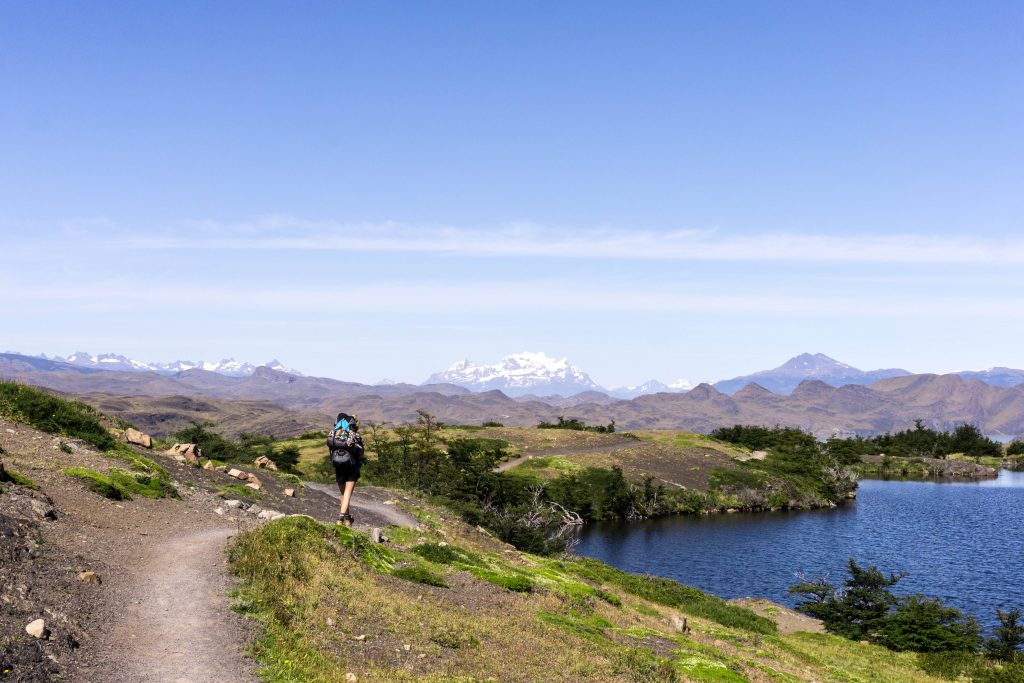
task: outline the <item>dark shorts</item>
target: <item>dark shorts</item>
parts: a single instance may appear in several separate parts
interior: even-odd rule
[[[360,465],[355,463],[346,463],[344,464],[338,464],[334,465],[337,483],[342,484],[349,482],[354,482],[358,480],[360,476]]]

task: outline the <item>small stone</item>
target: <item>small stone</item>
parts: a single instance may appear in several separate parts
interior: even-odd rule
[[[273,471],[278,471],[278,468],[272,459],[264,455],[257,458],[253,463],[256,467]]]
[[[358,679],[357,675],[351,672],[345,673],[345,683],[357,683]]]
[[[235,499],[227,500],[223,503],[227,508],[234,509],[242,508],[244,504],[242,501]]]
[[[329,617],[327,617],[325,621],[326,626],[331,627],[335,626],[335,622],[333,618]]]
[[[46,626],[44,619],[39,618],[26,625],[25,630],[29,635],[38,639],[45,639],[49,636],[49,631]]]
[[[213,465],[211,460],[207,460],[202,466],[202,469],[207,471],[214,470],[214,465]]]
[[[375,527],[370,530],[370,536],[371,540],[375,543],[381,543],[383,538],[381,529]]]
[[[447,547],[448,545],[446,542],[442,541],[437,544],[440,547]]]
[[[366,636],[365,634],[361,634],[361,635],[356,636],[355,635],[354,640],[359,641],[364,641],[366,640]]]
[[[84,582],[99,585],[102,583],[101,577],[96,573],[92,571],[84,571],[78,574],[77,579]]]
[[[409,651],[411,650],[411,645],[409,644],[405,644],[404,646],[403,644],[403,649],[408,652]]]
[[[285,496],[290,497],[295,497],[295,489],[293,488],[286,488],[283,492]]]
[[[256,514],[258,519],[270,521],[283,517],[284,515],[278,511],[269,509],[265,509]]]
[[[257,516],[263,509],[260,505],[253,504],[248,507],[248,512]]]
[[[260,483],[258,482],[250,482],[246,484],[245,485],[245,486],[255,491],[259,491],[262,487]]]
[[[226,514],[226,510],[221,507],[219,507],[214,510],[214,512],[219,515],[223,515]]]

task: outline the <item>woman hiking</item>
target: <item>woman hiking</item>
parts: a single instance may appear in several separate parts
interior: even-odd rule
[[[329,434],[327,440],[331,462],[335,470],[336,479],[341,496],[337,523],[351,528],[354,521],[349,511],[350,501],[356,482],[359,478],[365,448],[362,438],[358,433],[359,423],[357,417],[339,412],[335,427]]]

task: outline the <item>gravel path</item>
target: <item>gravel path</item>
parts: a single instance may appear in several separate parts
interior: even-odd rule
[[[235,528],[219,527],[161,540],[140,549],[135,566],[128,568],[131,579],[117,591],[128,598],[124,611],[110,632],[109,671],[99,679],[144,683],[245,683],[257,680],[254,663],[243,656],[241,647],[247,638],[237,616],[230,610],[228,594],[229,584],[224,548]]]

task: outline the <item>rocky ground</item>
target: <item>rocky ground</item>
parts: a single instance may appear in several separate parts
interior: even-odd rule
[[[82,482],[61,472],[65,467],[84,467],[102,472],[122,464],[85,445],[0,419],[0,457],[10,471],[26,476],[39,486],[37,491],[14,483],[2,483],[0,498],[0,681],[256,681],[255,668],[242,652],[251,627],[229,609],[230,584],[224,550],[231,537],[280,514],[300,514],[331,522],[337,515],[337,501],[317,488],[300,487],[265,470],[240,468],[257,473],[263,488],[249,496],[236,495],[242,482],[219,471],[209,470],[139,449],[168,469],[181,498],[153,500],[136,496],[132,501],[112,501],[86,489]],[[351,509],[359,525],[417,524],[391,492],[358,486]],[[31,636],[25,627],[41,618],[42,630]],[[294,497],[284,495],[286,488],[296,488]]]

